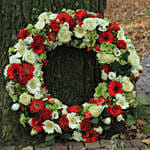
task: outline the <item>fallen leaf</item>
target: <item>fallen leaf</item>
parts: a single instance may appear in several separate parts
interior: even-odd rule
[[[150,145],[150,138],[146,139],[143,139],[142,142],[148,145],[149,143]]]
[[[26,147],[22,148],[22,150],[33,150],[33,147],[31,146]]]

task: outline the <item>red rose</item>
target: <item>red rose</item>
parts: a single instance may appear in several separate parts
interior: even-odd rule
[[[57,42],[56,41],[57,32],[49,32],[48,35],[48,39],[53,42]]]
[[[125,41],[123,40],[118,40],[117,43],[116,43],[118,48],[121,49],[126,49],[126,45],[127,45]]]
[[[59,25],[56,20],[57,19],[53,20],[50,22],[50,27],[53,32],[59,32]]]
[[[113,41],[114,36],[113,35],[111,32],[104,32],[101,34],[100,35],[98,39],[99,43],[107,42],[112,43]]]
[[[86,17],[88,16],[88,12],[82,9],[80,9],[72,13],[76,15],[75,16],[76,20],[81,21]]]
[[[86,119],[82,120],[82,121],[80,125],[81,129],[81,131],[89,131],[91,128],[91,120],[89,119]]]
[[[34,53],[41,54],[45,51],[45,49],[44,45],[34,42],[32,42],[31,45],[31,47],[34,51]]]
[[[67,108],[67,112],[70,113],[74,112],[75,113],[79,113],[81,108],[81,107],[77,105],[72,105],[74,106],[71,106]]]
[[[87,111],[85,111],[84,114],[85,114],[85,118],[91,118],[93,116]]]
[[[18,34],[18,39],[22,39],[23,40],[31,34],[29,31],[29,29],[22,29]]]
[[[104,71],[107,75],[109,72],[109,66],[111,65],[105,64],[104,67]]]
[[[114,81],[110,82],[110,84],[108,86],[108,91],[110,95],[111,96],[115,96],[115,95],[120,93],[121,95],[123,91],[122,88],[122,84],[118,81]]]
[[[61,24],[65,24],[63,23],[68,22],[70,24],[71,17],[70,16],[68,13],[62,12],[64,13],[58,14],[56,19],[59,19],[59,23]]]
[[[58,124],[60,125],[61,129],[66,130],[68,130],[69,121],[67,117],[65,116],[67,115],[63,115],[60,119],[59,117]]]
[[[27,74],[33,74],[34,70],[34,66],[32,64],[28,63],[24,63],[23,66],[24,72]]]
[[[12,80],[19,76],[19,75],[22,71],[23,69],[21,65],[19,64],[12,64],[8,67],[7,74],[10,80]]]
[[[45,37],[43,35],[36,33],[36,34],[33,38],[34,42],[41,44],[43,44],[45,40]]]
[[[26,85],[27,84],[29,80],[33,78],[33,74],[27,74],[24,72],[23,72],[19,74],[19,83]]]
[[[95,132],[92,128],[90,131],[89,130],[87,134],[82,137],[85,138],[87,143],[93,142],[97,141],[97,140],[99,136],[98,132],[97,134],[96,132],[96,130]]]
[[[116,31],[120,30],[120,29],[119,25],[114,22],[110,23],[108,27],[107,26],[107,30],[110,32],[111,31]]]
[[[123,112],[120,106],[118,105],[114,105],[113,107],[109,106],[107,110],[108,113],[114,117],[116,117],[123,113]]]
[[[33,99],[30,104],[30,111],[34,112],[38,112],[43,109],[44,105],[43,101],[40,99]]]
[[[40,109],[39,116],[40,119],[38,120],[46,120],[52,117],[52,111],[50,109],[44,108],[41,110]]]

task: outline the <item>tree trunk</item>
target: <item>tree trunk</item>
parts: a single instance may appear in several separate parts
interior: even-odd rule
[[[18,122],[17,113],[13,113],[10,109],[11,100],[8,95],[5,89],[5,83],[4,81],[3,70],[7,63],[8,65],[8,48],[12,46],[17,40],[17,35],[20,29],[26,27],[27,24],[35,22],[38,15],[45,10],[49,10],[53,12],[59,12],[63,8],[73,9],[75,10],[81,8],[91,11],[95,12],[99,12],[104,16],[104,10],[106,6],[106,0],[6,0],[0,0],[0,97],[0,142],[14,144],[26,142],[26,144],[37,142],[37,140],[41,138],[36,138],[30,137],[29,132],[24,129]],[[100,79],[100,71],[98,71],[99,67],[96,61],[94,52],[87,53],[86,50],[79,50],[75,48],[69,48],[66,46],[62,46],[55,49],[55,51],[49,53],[48,56],[49,62],[44,77],[47,86],[49,90],[53,97],[57,97],[66,104],[70,105],[73,104],[80,104],[88,100],[92,96],[94,88]]]

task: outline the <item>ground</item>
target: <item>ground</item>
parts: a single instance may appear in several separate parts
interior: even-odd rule
[[[142,64],[144,68],[142,77],[141,78],[137,84],[137,92],[141,92],[148,96],[149,101],[150,99],[150,10],[150,0],[106,0],[108,1],[107,8],[105,11],[105,17],[106,17],[116,22],[122,27],[123,27],[126,32],[126,35],[130,36],[133,42],[142,61]],[[112,141],[106,140],[102,140],[99,142],[89,144],[70,142],[68,144],[68,142],[63,145],[62,145],[58,143],[53,146],[55,147],[42,148],[38,148],[38,146],[34,146],[34,147],[31,146],[23,148],[19,146],[14,147],[14,146],[2,148],[0,148],[0,150],[53,150],[85,150],[111,150],[113,143],[110,142]],[[143,144],[141,140],[135,139],[137,140],[124,140],[122,141],[124,145],[124,150],[150,150],[150,148],[146,148],[146,147],[150,147],[150,145]],[[121,147],[117,149],[121,150]]]

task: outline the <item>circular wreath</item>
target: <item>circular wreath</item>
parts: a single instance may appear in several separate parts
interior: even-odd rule
[[[37,23],[34,25],[30,24],[19,32],[18,37],[18,42],[13,47],[9,48],[9,64],[5,67],[4,74],[8,81],[6,87],[13,102],[11,109],[18,112],[20,116],[20,122],[24,127],[28,126],[31,131],[31,136],[40,133],[45,133],[49,134],[47,139],[50,139],[54,142],[55,137],[60,136],[69,139],[79,141],[94,142],[103,135],[103,132],[107,130],[117,122],[125,121],[126,119],[127,113],[130,107],[136,107],[137,103],[135,89],[136,82],[142,72],[142,67],[134,46],[129,38],[124,35],[124,30],[114,22],[109,22],[109,20],[103,17],[98,13],[89,12],[82,9],[76,10],[77,11],[63,9],[61,13],[58,14],[50,12],[44,12],[39,15]],[[44,84],[42,67],[45,67],[48,61],[46,58],[46,53],[54,49],[58,46],[65,44],[81,49],[85,48],[89,51],[95,51],[98,63],[103,66],[101,77],[103,81],[96,86],[94,96],[81,106],[77,105],[69,106],[65,105],[59,100],[50,96],[46,87]]]

